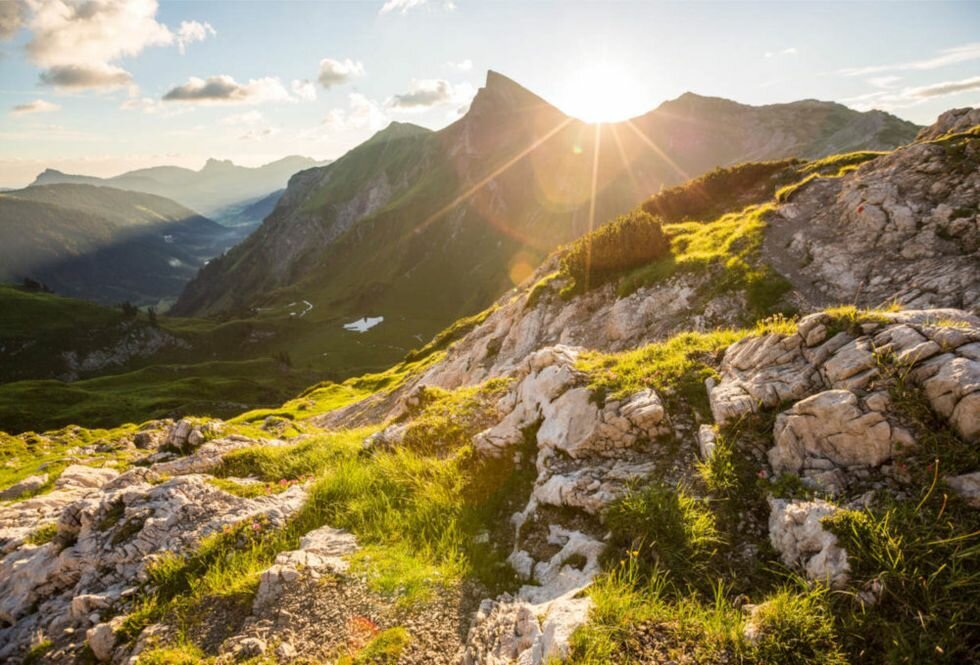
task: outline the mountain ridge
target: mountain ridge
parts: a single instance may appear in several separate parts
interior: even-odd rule
[[[332,336],[337,317],[355,319],[387,313],[388,345],[406,347],[417,334],[425,339],[456,318],[478,310],[524,277],[557,245],[573,240],[594,225],[630,209],[653,191],[732,161],[825,155],[831,147],[845,150],[889,144],[883,128],[911,141],[919,127],[892,118],[883,127],[857,112],[830,105],[800,110],[782,105],[777,115],[735,103],[736,114],[705,120],[705,111],[678,118],[675,113],[655,110],[627,123],[591,125],[575,120],[509,78],[492,70],[465,115],[434,133],[397,125],[378,133],[330,165],[304,171],[293,178],[279,204],[253,236],[210,265],[188,285],[174,309],[180,315],[238,316],[254,307],[306,298],[315,304],[314,320],[329,323]],[[589,206],[593,168],[592,153],[598,140],[601,146],[594,213]]]
[[[229,160],[209,158],[201,168],[196,170],[177,166],[161,166],[138,169],[105,178],[69,174],[53,169],[45,169],[28,187],[50,184],[69,183],[105,186],[159,195],[176,201],[202,214],[220,216],[226,208],[266,196],[284,187],[290,176],[299,171],[324,164],[310,158],[291,155],[257,167],[238,166]]]

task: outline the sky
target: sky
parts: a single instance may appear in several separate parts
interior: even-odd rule
[[[102,177],[161,163],[198,168],[211,156],[254,167],[293,153],[321,159],[335,159],[395,119],[438,129],[461,117],[491,68],[515,80],[568,113],[587,120],[617,120],[641,114],[687,91],[759,105],[809,98],[837,101],[858,110],[881,109],[924,125],[949,108],[980,105],[980,2],[877,3],[595,2],[529,0],[360,0],[348,2],[91,0],[0,0],[0,186],[24,186],[46,167]]]

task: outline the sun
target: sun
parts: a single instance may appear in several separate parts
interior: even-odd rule
[[[638,83],[623,67],[607,62],[598,62],[577,70],[566,80],[561,97],[563,103],[559,104],[567,114],[589,123],[604,123],[622,121],[649,111],[643,89]]]

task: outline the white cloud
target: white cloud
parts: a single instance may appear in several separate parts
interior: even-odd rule
[[[473,61],[469,59],[465,59],[457,62],[450,61],[445,64],[452,69],[462,72],[470,71],[473,66]]]
[[[378,13],[382,15],[394,12],[404,14],[413,9],[424,6],[429,4],[428,0],[386,0]],[[444,10],[449,11],[455,10],[457,6],[453,0],[442,0],[441,5]]]
[[[868,79],[868,83],[877,88],[892,88],[896,87],[897,83],[903,79],[899,76],[882,76],[880,77],[875,77]]]
[[[840,100],[845,103],[851,104],[855,109],[864,111],[873,109],[888,110],[895,110],[915,106],[936,98],[955,95],[961,93],[980,89],[980,76],[953,81],[946,81],[915,87],[907,87],[900,90],[880,90]]]
[[[272,137],[280,133],[280,129],[272,127],[267,127],[265,128],[257,128],[248,130],[247,132],[239,137],[239,140],[250,141],[254,141],[261,140]]]
[[[364,75],[365,71],[363,64],[358,61],[353,61],[349,58],[342,61],[329,58],[325,58],[320,62],[318,79],[321,85],[326,89],[349,82],[351,79]]]
[[[362,94],[358,93],[349,93],[349,109],[331,109],[322,123],[331,131],[343,131],[368,129],[374,131],[378,130],[386,126],[390,120],[379,105]]]
[[[291,90],[296,96],[298,98],[304,101],[312,101],[316,100],[317,95],[314,83],[309,80],[306,79],[302,80],[293,80],[291,83]]]
[[[148,97],[130,97],[122,102],[119,108],[122,110],[139,110],[149,114],[156,113],[161,110],[161,104],[155,99]]]
[[[43,84],[62,89],[112,89],[132,84],[132,78],[128,71],[114,65],[106,64],[94,64],[90,65],[55,65],[40,74],[40,80]]]
[[[246,112],[230,115],[222,119],[221,123],[225,125],[237,126],[244,125],[254,125],[264,120],[264,115],[259,111],[253,110]]]
[[[23,25],[25,17],[25,8],[23,4],[20,0],[0,0],[0,39],[7,39],[12,37]]]
[[[464,83],[454,85],[444,79],[425,79],[421,80],[413,80],[407,92],[395,95],[387,100],[386,104],[388,108],[404,111],[420,111],[439,106],[450,104],[460,106],[468,104],[476,92],[470,84]]]
[[[911,98],[922,99],[952,95],[972,90],[980,89],[980,76],[955,81],[947,81],[903,90],[903,95]]]
[[[16,115],[21,115],[51,112],[59,110],[61,106],[42,99],[36,99],[32,101],[12,107],[11,114]]]
[[[179,52],[183,55],[186,51],[186,46],[191,43],[203,41],[210,36],[217,36],[216,31],[210,23],[206,22],[202,23],[197,21],[182,21],[177,32],[176,40]]]
[[[942,50],[934,57],[921,60],[895,64],[847,68],[838,71],[839,74],[846,76],[862,76],[884,72],[897,71],[922,71],[935,69],[954,64],[980,59],[980,41],[964,45]]]
[[[256,104],[270,102],[288,102],[295,101],[278,78],[270,77],[249,80],[248,83],[238,83],[233,77],[226,75],[218,75],[204,79],[192,77],[184,84],[173,88],[162,97],[163,101],[172,101],[202,104]]]
[[[768,51],[764,53],[764,58],[771,58],[779,56],[793,56],[798,55],[798,49],[794,47],[790,47],[777,51]]]
[[[395,11],[403,14],[411,9],[425,5],[428,0],[387,0],[379,11],[379,14],[386,14]]]
[[[41,83],[66,88],[110,88],[128,84],[131,80],[129,73],[111,62],[120,58],[139,54],[146,47],[172,44],[175,37],[166,26],[156,21],[157,4],[156,0],[104,0],[100,2],[75,3],[68,0],[30,0],[29,4],[32,14],[27,24],[33,34],[25,48],[30,61],[48,70],[41,75]]]

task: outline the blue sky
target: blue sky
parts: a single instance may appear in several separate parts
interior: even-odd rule
[[[616,118],[640,114],[688,90],[758,104],[813,98],[839,101],[857,109],[880,108],[920,123],[929,123],[946,108],[980,105],[980,3],[707,3],[388,0],[345,2],[156,2],[152,0],[104,0],[81,4],[68,0],[0,0],[0,141],[0,185],[23,186],[45,167],[100,176],[166,162],[196,168],[211,156],[255,166],[290,153],[334,159],[394,119],[439,128],[458,117],[491,69],[502,72],[574,115]]]

